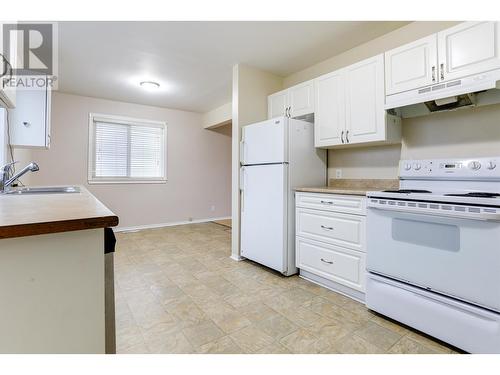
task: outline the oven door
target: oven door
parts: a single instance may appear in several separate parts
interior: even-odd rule
[[[500,312],[500,222],[409,213],[370,207],[367,214],[367,271],[380,274]]]

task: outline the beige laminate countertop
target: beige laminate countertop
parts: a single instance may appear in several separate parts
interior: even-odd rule
[[[118,217],[82,186],[79,186],[81,192],[77,193],[43,194],[32,194],[20,195],[12,194],[0,195],[0,238],[8,238],[89,229],[112,227],[118,224]]]
[[[353,189],[346,189],[348,188],[342,189],[337,188],[333,187],[326,186],[322,187],[308,187],[298,188],[294,190],[301,192],[322,193],[332,194],[351,195],[357,195],[362,196],[366,195],[366,192],[371,190]]]
[[[373,191],[391,189],[397,189],[399,185],[399,181],[394,179],[330,179],[329,186],[315,187],[301,187],[294,190],[301,192],[321,193],[365,196],[367,191]]]

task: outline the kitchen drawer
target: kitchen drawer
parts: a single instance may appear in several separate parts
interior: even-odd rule
[[[361,215],[366,215],[366,198],[362,196],[339,195],[335,194],[324,194],[312,193],[296,192],[296,206],[299,207],[339,212]]]
[[[346,214],[301,208],[297,208],[296,213],[296,235],[345,247],[364,252],[365,244],[365,217],[363,216]]]
[[[296,241],[297,263],[297,267],[301,269],[359,291],[364,292],[365,286],[365,254],[360,252],[318,242],[298,237]]]

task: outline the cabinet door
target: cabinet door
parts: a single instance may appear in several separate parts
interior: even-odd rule
[[[288,89],[289,95],[290,117],[296,117],[314,113],[314,81],[309,81],[302,84],[294,86]]]
[[[345,97],[344,78],[342,70],[339,70],[320,77],[315,80],[315,121],[314,125],[315,135],[315,147],[325,147],[342,144],[342,137],[345,130]]]
[[[436,83],[438,79],[437,66],[437,35],[434,34],[427,37],[405,45],[389,51],[385,53],[385,75],[386,95],[388,95],[410,90]]]
[[[346,136],[345,138],[347,143],[358,143],[385,140],[386,134],[384,102],[384,81],[383,54],[374,57],[349,66],[345,71],[346,101]]]
[[[14,146],[31,147],[49,147],[50,141],[50,116],[51,90],[19,90],[17,94],[17,103],[16,108],[10,111],[11,143]]]
[[[364,251],[365,245],[365,216],[357,215],[352,215],[334,212],[330,212],[300,208],[296,208],[296,235],[302,237],[320,241],[360,251]]]
[[[296,240],[297,267],[304,270],[362,292],[365,292],[365,254],[360,252],[334,245],[315,241],[298,236]]]
[[[500,39],[499,22],[465,22],[456,26],[438,33],[439,76],[441,81],[447,81],[498,68],[500,68]]]
[[[269,119],[281,116],[285,116],[286,108],[288,105],[288,90],[284,90],[268,96],[268,117]]]

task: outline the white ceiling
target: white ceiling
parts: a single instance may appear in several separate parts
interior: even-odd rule
[[[229,101],[231,97],[232,66],[237,63],[245,63],[271,72],[281,76],[286,76],[402,26],[408,22],[331,22],[59,22],[59,91],[135,103],[203,112],[212,109]],[[156,80],[162,85],[159,92],[147,92],[138,86],[140,80]]]

